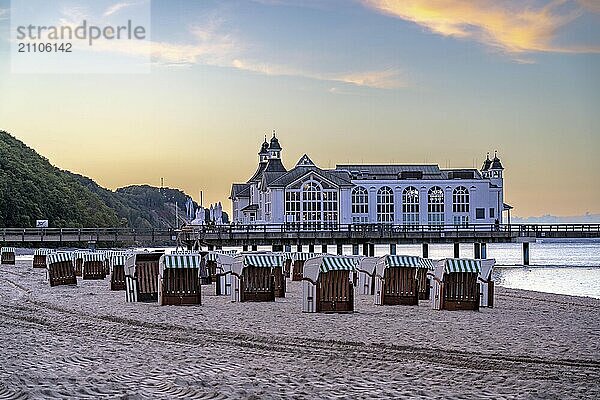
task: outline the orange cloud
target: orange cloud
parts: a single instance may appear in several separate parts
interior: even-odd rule
[[[598,8],[597,3],[589,0],[580,0],[578,4],[567,0],[554,0],[543,6],[533,7],[531,2],[501,2],[493,0],[466,1],[457,0],[362,0],[364,4],[376,10],[423,26],[433,32],[441,35],[476,40],[489,46],[497,48],[509,53],[538,52],[571,52],[575,53],[600,52],[600,46],[561,46],[553,44],[558,30],[574,20],[584,13],[580,5],[585,2],[587,6]]]

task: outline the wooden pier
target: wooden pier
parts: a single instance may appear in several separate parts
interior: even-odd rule
[[[468,226],[442,225],[419,225],[415,226],[383,224],[336,225],[325,228],[268,224],[260,225],[185,226],[180,229],[83,228],[0,228],[0,243],[10,245],[28,244],[33,247],[42,247],[46,244],[62,245],[67,244],[86,243],[109,244],[113,246],[150,245],[164,246],[180,244],[190,248],[197,245],[214,247],[235,246],[243,247],[270,246],[281,247],[291,245],[307,246],[312,247],[316,245],[349,245],[441,243],[522,243],[533,242],[538,239],[567,239],[600,238],[600,224],[514,225],[506,225],[472,224]]]

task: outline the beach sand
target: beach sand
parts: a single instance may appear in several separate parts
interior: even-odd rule
[[[257,398],[446,398],[461,399],[600,398],[600,300],[497,288],[496,308],[472,312],[432,311],[426,301],[415,307],[373,305],[372,296],[359,296],[355,314],[305,314],[301,312],[301,284],[288,281],[288,296],[273,303],[231,303],[229,297],[214,297],[214,286],[203,286],[203,306],[177,307],[125,302],[125,292],[111,292],[106,281],[79,281],[77,287],[48,287],[44,270],[32,270],[31,261],[18,261],[16,266],[0,266],[0,398]]]

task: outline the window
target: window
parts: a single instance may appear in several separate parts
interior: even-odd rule
[[[485,219],[485,209],[483,208],[476,208],[476,219]]]
[[[403,224],[412,225],[419,225],[419,192],[417,188],[411,186],[404,189],[402,196],[402,204]]]
[[[359,186],[352,189],[352,214],[368,214],[368,192],[366,188]]]
[[[469,213],[469,192],[467,188],[463,186],[458,186],[460,187],[455,188],[453,192],[453,213]]]
[[[495,210],[494,208],[490,208],[489,211],[489,217],[491,218],[495,218]]]
[[[394,197],[392,189],[390,187],[384,186],[379,189],[377,193],[377,223],[394,223]]]
[[[285,193],[285,220],[288,226],[301,229],[309,230],[332,229],[337,225],[338,219],[338,192],[336,188],[325,186],[315,180],[311,179],[302,183],[296,187],[288,188]]]
[[[444,193],[441,187],[435,186],[430,188],[428,192],[428,225],[444,225]]]

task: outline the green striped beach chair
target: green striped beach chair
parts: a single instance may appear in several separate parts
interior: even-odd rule
[[[303,271],[303,297],[302,312],[340,313],[354,312],[355,288],[353,282],[353,276],[360,258],[355,257],[333,256],[326,255],[306,260]]]
[[[232,281],[231,296],[233,302],[245,302],[249,301],[258,302],[264,302],[275,301],[275,270],[277,269],[282,276],[283,256],[276,254],[254,254],[253,253],[236,256],[231,268]]]
[[[188,253],[186,254],[175,254],[163,255],[159,261],[158,298],[159,305],[197,305],[201,304],[201,294],[200,273],[202,261],[200,253]]]
[[[448,258],[437,261],[433,275],[432,286],[432,308],[438,310],[479,310],[480,298],[480,286],[478,282],[478,278],[481,271],[481,260]]]

